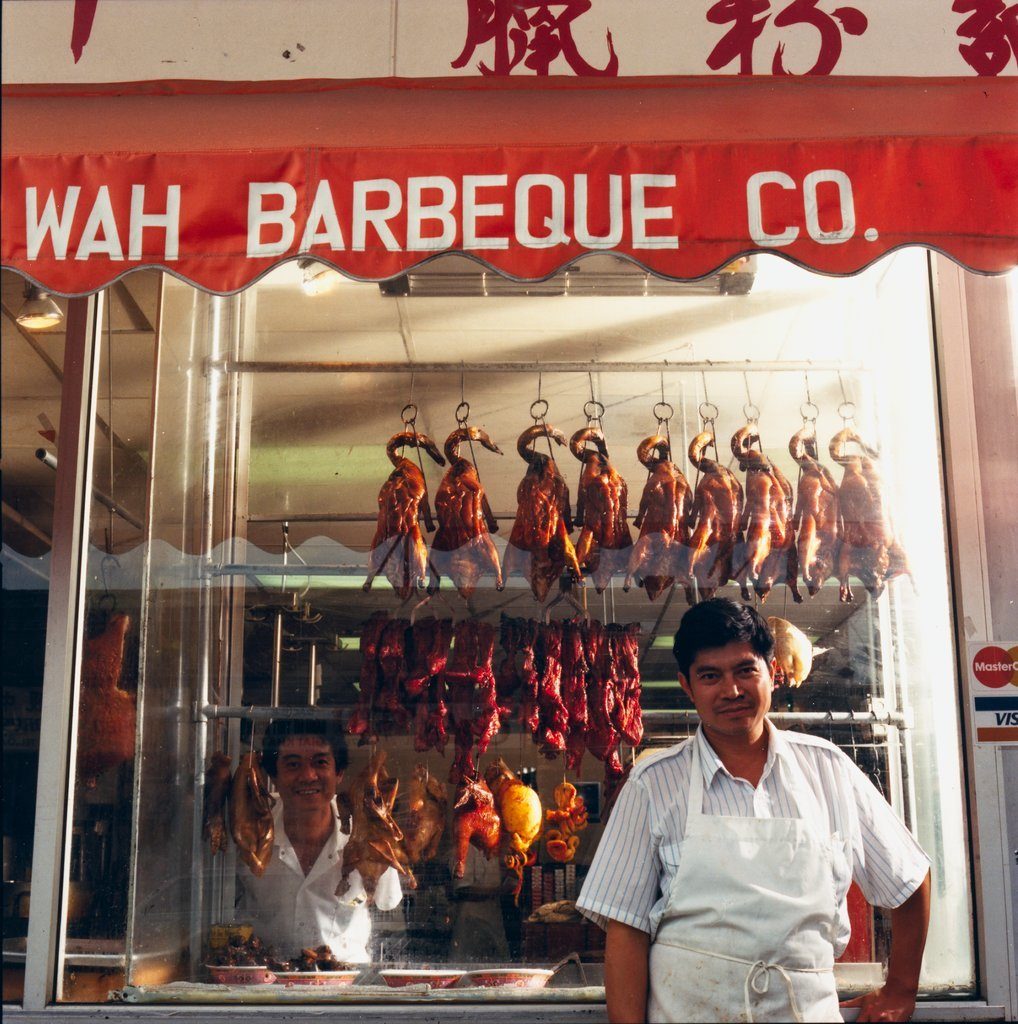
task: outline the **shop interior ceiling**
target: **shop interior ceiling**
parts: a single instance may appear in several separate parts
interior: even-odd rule
[[[514,447],[537,393],[539,361],[636,361],[649,363],[747,360],[747,372],[664,372],[664,396],[677,410],[671,424],[676,459],[692,478],[693,470],[681,452],[698,425],[696,410],[706,391],[720,411],[717,426],[723,460],[749,397],[759,408],[764,448],[796,480],[786,441],[801,424],[799,406],[805,399],[804,376],[759,368],[787,361],[858,364],[866,345],[852,335],[851,306],[874,291],[856,278],[833,283],[773,258],[763,258],[749,296],[686,294],[605,296],[487,295],[445,297],[393,296],[374,285],[337,278],[329,290],[311,297],[302,293],[297,263],[284,264],[247,293],[257,327],[243,354],[246,360],[464,362],[462,373],[416,374],[412,399],[421,407],[417,427],[441,444],[452,429],[461,391],[471,407],[470,422],[486,430],[505,453],[501,458],[476,446],[481,476],[506,539],[511,526],[517,485],[525,468]],[[298,547],[322,536],[363,552],[370,544],[378,489],[389,470],[384,444],[400,428],[400,408],[410,400],[410,374],[250,374],[253,393],[249,513],[254,520],[293,515],[289,538]],[[63,331],[25,332],[15,321],[24,286],[17,274],[3,274],[3,501],[23,522],[5,514],[4,544],[27,556],[43,555],[51,528],[54,474],[34,455],[38,447],[56,448],[45,436],[46,424],[58,425]],[[130,274],[111,288],[114,405],[107,403],[108,365],[101,364],[96,481],[109,480],[107,417],[112,419],[115,498],[136,514],[144,515],[144,480],[149,454],[154,333],[159,311],[159,279],[154,271]],[[636,512],[646,473],[635,458],[636,443],[656,430],[651,408],[661,397],[661,374],[651,373],[546,373],[540,383],[550,422],[569,435],[585,422],[583,407],[592,391],[605,406],[604,425],[611,457],[629,483],[630,515]],[[620,578],[604,598],[587,589],[592,615],[644,623],[648,639],[670,636],[686,604],[680,592],[651,604],[641,589],[623,595]],[[838,604],[836,587],[794,610],[784,587],[778,587],[763,610],[787,615],[819,638],[836,629],[853,609]],[[352,629],[374,607],[394,608],[396,600],[383,580],[370,596],[346,589],[315,592],[319,606],[333,606]],[[836,410],[843,397],[837,373],[818,370],[809,378],[822,444],[842,425]],[[533,616],[538,611],[522,580],[514,580],[504,594],[478,590],[471,607]],[[265,552],[279,553],[282,533],[277,522],[251,522],[248,538]],[[191,326],[166,317],[161,356],[186,351]],[[167,307],[190,308],[191,288],[166,277]],[[530,362],[532,373],[487,373],[477,365],[497,361]],[[364,522],[298,522],[307,514],[364,513]],[[574,495],[580,465],[563,448],[557,456]],[[118,520],[114,537],[119,548],[141,541],[140,533]],[[484,274],[471,260],[445,257],[456,273]],[[429,486],[433,495],[443,470],[428,465]],[[845,373],[849,389],[858,388],[860,377]],[[450,588],[450,608],[464,605]]]

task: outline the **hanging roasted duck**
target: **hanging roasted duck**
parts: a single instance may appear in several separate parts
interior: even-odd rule
[[[797,491],[797,501],[792,525],[795,532],[798,560],[803,581],[810,595],[815,596],[828,578],[834,573],[840,540],[839,536],[838,487],[830,471],[819,462],[815,427],[805,427],[792,436],[789,442],[789,451],[801,470]]]
[[[393,809],[398,791],[398,779],[390,778],[385,767],[387,752],[380,749],[372,757],[347,790],[340,793],[337,799],[341,819],[350,819],[349,838],[343,851],[342,879],[336,893],[341,896],[348,888],[346,880],[354,868],[360,873],[367,896],[372,897],[381,877],[390,866],[403,876],[403,884],[408,888],[416,888],[416,881],[409,865],[410,861],[404,842],[404,835],[393,817]]]
[[[407,811],[404,833],[404,846],[411,865],[431,860],[436,854],[445,827],[448,802],[443,784],[422,764],[417,764],[414,770],[408,788]]]
[[[542,422],[527,428],[518,438],[517,451],[528,464],[528,469],[517,490],[518,510],[504,558],[503,571],[505,579],[515,572],[528,577],[536,600],[543,602],[552,586],[567,568],[577,580],[583,579],[569,532],[573,529],[568,488],[553,458],[530,448],[538,438],[546,437],[563,447],[567,442],[564,433]]]
[[[576,505],[576,519],[581,531],[576,546],[576,556],[581,569],[592,576],[598,593],[605,591],[613,574],[624,572],[627,566],[632,539],[628,522],[628,491],[626,482],[610,463],[602,429],[588,425],[574,433],[569,444],[570,450],[582,465]]]
[[[496,590],[503,589],[502,572],[497,551],[490,535],[499,529],[473,462],[460,455],[460,446],[467,441],[478,441],[487,450],[501,455],[502,451],[482,429],[463,426],[449,434],[443,449],[450,466],[435,495],[435,511],[438,521],[438,530],[431,544],[431,566],[435,577],[448,576],[462,597],[470,598],[481,575],[494,574]]]
[[[203,837],[209,844],[213,855],[226,850],[227,844],[227,830],[225,822],[226,807],[231,785],[231,758],[223,752],[215,752],[211,756],[205,775],[203,794]]]
[[[649,471],[635,522],[641,533],[630,554],[627,575],[623,589],[628,592],[634,581],[644,588],[652,601],[677,581],[683,586],[688,604],[693,604],[692,578],[689,573],[689,545],[692,514],[692,489],[683,474],[671,459],[670,443],[665,436],[656,435],[643,439],[637,449],[637,458]]]
[[[103,632],[85,641],[81,675],[78,735],[77,773],[85,789],[94,789],[99,776],[111,769],[134,760],[136,745],[136,699],[133,693],[120,688],[125,652],[125,638],[132,622],[127,615],[120,613],[110,617]]]
[[[430,533],[435,529],[428,498],[426,481],[421,468],[396,450],[415,445],[441,466],[446,462],[432,440],[425,435],[412,431],[405,431],[392,436],[386,447],[387,455],[395,467],[381,488],[378,499],[379,511],[377,525],[370,552],[364,589],[369,591],[375,578],[383,569],[395,592],[404,600],[426,581],[428,556],[419,521],[419,513],[423,515],[425,527]]]
[[[774,686],[789,686],[795,688],[803,683],[811,671],[814,653],[813,647],[807,636],[793,624],[782,618],[772,616],[767,618],[767,623],[774,637],[774,658],[777,664],[774,679]]]
[[[272,809],[276,799],[269,793],[267,776],[261,765],[260,755],[253,750],[240,757],[233,779],[229,801],[229,817],[230,831],[240,856],[256,877],[263,875],[271,856],[274,840],[274,823]]]
[[[453,814],[453,827],[455,834],[455,860],[453,875],[457,878],[464,877],[469,846],[474,845],[489,861],[499,848],[502,831],[502,823],[495,805],[494,795],[484,780],[466,777],[461,781]]]
[[[839,550],[837,574],[840,582],[840,601],[847,602],[853,600],[849,577],[856,576],[873,598],[879,598],[889,581],[901,575],[911,575],[905,552],[896,538],[883,498],[882,484],[876,462],[877,452],[865,444],[853,428],[847,427],[831,438],[829,449],[832,459],[844,467],[844,474],[838,492],[838,510],[841,545]],[[850,443],[858,444],[862,455],[849,455],[846,449]]]
[[[688,453],[691,462],[702,474],[696,486],[693,499],[689,573],[698,585],[700,598],[709,598],[732,578],[732,563],[736,548],[741,541],[741,526],[744,500],[742,487],[731,470],[705,455],[707,448],[715,442],[711,431],[703,431],[691,440]]]
[[[751,423],[739,429],[731,440],[731,448],[746,476],[745,497],[741,525],[743,543],[736,558],[733,576],[741,587],[743,600],[751,600],[750,588],[764,601],[776,583],[783,582],[788,585],[797,604],[803,600],[797,586],[798,566],[795,531],[792,526],[793,516],[792,488],[784,474],[767,456],[751,447],[760,440],[758,428]]]

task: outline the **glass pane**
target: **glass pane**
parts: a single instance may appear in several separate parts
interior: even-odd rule
[[[698,478],[685,453],[709,416],[722,462],[737,469],[729,438],[757,420],[761,447],[796,488],[799,471],[788,450],[791,435],[815,422],[820,458],[841,481],[827,442],[848,423],[876,450],[892,525],[913,569],[872,597],[856,578],[850,603],[831,573],[798,604],[780,574],[762,610],[803,630],[814,651],[812,674],[776,693],[775,722],[831,740],[853,758],[919,838],[934,862],[934,913],[923,984],[927,992],[970,991],[974,974],[949,589],[925,253],[908,250],[851,279],[822,279],[776,259],[746,260],[703,283],[660,283],[606,254],[588,259],[553,281],[527,287],[500,280],[462,258],[446,257],[403,280],[372,286],[289,263],[238,297],[208,297],[169,277],[162,281],[153,378],[113,376],[114,418],[132,423],[129,400],[154,411],[151,431],[131,433],[151,481],[147,504],[125,465],[113,476],[117,494],[145,509],[146,542],[121,570],[133,574],[116,601],[139,625],[136,655],[140,756],[133,782],[134,827],[127,915],[127,981],[157,1000],[162,982],[236,978],[209,970],[228,965],[287,973],[351,963],[362,985],[393,969],[545,968],[575,951],[587,983],[599,981],[604,936],[572,907],[626,770],[640,753],[686,738],[696,723],[676,680],[670,642],[687,602],[682,586],[625,586],[630,550],[617,556],[592,489],[585,524],[606,550],[583,588],[558,585],[567,560],[549,543],[548,565],[509,553],[521,478],[559,469],[576,505],[581,462],[558,443],[550,465],[518,439],[541,413],[569,439],[599,412],[611,463],[628,483],[629,536],[649,471],[636,455],[640,442],[662,430],[691,486]],[[847,987],[876,980],[886,956],[886,925],[852,893],[853,939],[840,972]],[[643,739],[629,714],[595,709],[634,661],[642,684]],[[462,444],[457,465],[440,467],[419,435],[445,447],[466,401],[468,424],[485,432]],[[110,515],[93,514],[93,542],[102,552]],[[420,468],[440,533],[424,523]],[[498,527],[488,543],[478,477]],[[585,818],[561,784],[568,778],[585,802]],[[632,710],[633,684],[622,686],[619,708]],[[98,437],[96,483],[109,470]],[[118,544],[142,539],[114,523]],[[514,777],[497,777],[499,757]],[[347,737],[338,750],[328,728]],[[719,592],[740,599],[733,582]]]
[[[18,323],[26,302],[25,283],[18,275],[6,271],[0,277],[3,304],[2,337],[2,458],[3,546],[0,620],[4,655],[0,667],[3,683],[3,904],[4,1001],[20,1001],[30,894],[44,661],[46,642],[50,551],[52,543],[55,471],[37,457],[37,451],[47,452],[54,465],[60,452],[58,435],[65,334],[62,322],[41,330]],[[66,312],[66,302],[54,299],[61,310]]]

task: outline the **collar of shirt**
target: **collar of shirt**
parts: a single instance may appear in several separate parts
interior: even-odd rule
[[[342,851],[349,840],[349,835],[341,830],[336,797],[331,802],[334,824],[332,835],[325,843],[311,871],[307,876],[308,880],[326,866],[330,866],[338,860]],[[283,822],[283,808],[281,799],[277,799],[273,808],[274,830],[274,843],[280,862],[290,870],[304,877],[300,862],[289,838],[286,834]]]
[[[705,736],[701,723],[696,732],[696,742],[699,746],[703,781],[705,791],[709,789],[719,771],[723,772],[731,778],[736,779],[724,765]],[[764,725],[768,735],[768,751],[764,768],[757,787],[761,787],[772,772],[779,754],[779,748],[783,748],[785,741],[779,730],[772,725],[768,718],[764,718]]]

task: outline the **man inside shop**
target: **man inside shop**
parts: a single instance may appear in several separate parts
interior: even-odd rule
[[[256,934],[281,957],[295,957],[302,948],[329,945],[336,960],[352,963],[368,962],[371,921],[363,882],[356,868],[343,881],[343,852],[350,835],[342,830],[336,801],[337,789],[349,761],[344,736],[335,721],[276,720],[268,725],[261,749],[262,765],[274,783],[278,797],[273,812],[275,841],[271,857],[262,877],[256,877],[245,864],[238,867],[241,895],[237,906],[238,920],[251,924]],[[371,900],[380,910],[392,910],[403,898],[398,874],[392,867],[381,876]]]
[[[764,619],[752,607],[716,598],[696,605],[685,613],[674,640],[679,682],[694,704],[701,724],[690,740],[640,759],[620,793],[576,906],[607,931],[605,978],[609,1019],[613,1022],[672,1021],[842,1021],[832,967],[850,939],[846,895],[853,878],[871,904],[890,909],[892,940],[886,981],[881,988],[841,1005],[858,1008],[858,1021],[907,1021],[913,1013],[929,917],[929,860],[879,792],[845,754],[824,739],[778,729],[768,720],[775,669],[774,639]]]

